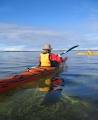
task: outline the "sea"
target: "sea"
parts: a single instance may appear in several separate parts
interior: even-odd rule
[[[91,105],[95,105],[95,107],[98,103],[98,56],[81,56],[77,55],[78,50],[73,50],[67,53],[62,56],[63,57],[67,56],[68,58],[68,59],[65,65],[64,70],[60,73],[59,78],[63,79],[63,85],[61,86],[63,90],[63,94],[68,97],[74,98],[76,100],[82,100],[88,102],[86,103],[91,103]],[[0,79],[3,79],[7,77],[16,75],[28,69],[29,68],[37,66],[39,61],[39,57],[40,51],[1,51],[0,54]],[[97,120],[96,116],[95,119],[86,116],[85,119],[82,118],[83,117],[79,117],[79,119],[75,116],[76,118],[76,120],[85,120],[87,118],[89,118],[91,120]],[[62,51],[53,51],[58,54]],[[72,119],[70,118],[68,118],[68,120]],[[97,111],[98,113],[98,108]]]

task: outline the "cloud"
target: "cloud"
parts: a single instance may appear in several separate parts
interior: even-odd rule
[[[26,50],[24,48],[26,47],[24,46],[8,46],[5,48],[4,46],[3,50],[6,51],[18,51],[16,50],[21,51]]]
[[[60,37],[60,33],[55,31],[39,29],[33,29],[32,27],[28,27],[20,26],[12,24],[4,24],[4,23],[2,24],[1,22],[0,27],[0,44],[4,44],[5,48],[3,47],[4,50],[7,50],[5,49],[13,50],[15,49],[20,50],[20,46],[20,45],[23,46],[25,46],[21,48],[22,49],[40,49],[40,48],[45,42],[49,42],[55,38],[55,39]],[[15,47],[12,47],[13,46]]]
[[[55,32],[56,31],[44,30],[38,30],[37,28],[37,30],[30,27],[24,27],[20,26],[22,27],[15,25],[11,24],[13,25],[7,24],[0,24],[0,35],[5,36],[10,39],[17,38],[24,38],[22,37],[26,38],[30,37],[33,38],[33,37],[38,35],[39,36],[53,36],[58,37],[59,35],[59,33]]]
[[[0,44],[0,51],[4,50],[5,51],[15,51],[19,50],[20,51],[25,50],[25,46],[23,45],[10,46],[9,46],[5,44]]]
[[[97,31],[98,25],[96,28],[96,26],[94,27],[93,24],[97,24],[97,22],[93,21],[92,20],[92,25],[90,21],[91,28],[89,25],[89,30],[87,26],[90,24],[85,25],[84,29],[83,28],[79,31],[76,30],[72,31],[71,30],[69,31],[65,30],[67,31],[54,30],[48,29],[34,29],[33,27],[25,26],[21,26],[14,24],[10,24],[0,23],[0,51],[1,49],[4,50],[39,50],[41,49],[43,44],[46,43],[51,43],[54,49],[65,49],[65,47],[68,48],[74,45],[79,44],[80,44],[80,48],[79,49],[93,48],[98,47],[98,36]],[[92,30],[92,26],[96,29]],[[84,30],[85,28],[85,31],[82,30]]]

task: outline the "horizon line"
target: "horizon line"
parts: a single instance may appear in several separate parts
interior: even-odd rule
[[[0,50],[0,52],[38,52],[43,50]],[[64,50],[59,49],[55,49],[51,51],[66,51],[68,49]],[[85,51],[89,49],[75,49],[77,50],[72,50],[75,51],[82,50]],[[91,51],[94,50],[98,50],[98,49],[91,49]]]

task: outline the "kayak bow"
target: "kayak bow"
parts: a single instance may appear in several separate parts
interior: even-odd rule
[[[43,79],[52,79],[54,77],[63,70],[64,66],[65,61],[66,63],[67,58],[65,58],[64,62],[59,65],[61,66],[57,67],[37,67],[29,69],[23,72],[18,75],[12,76],[4,79],[0,79],[0,93],[5,93],[13,89],[19,88],[19,87],[21,88],[23,86],[32,86],[33,83],[32,82]]]

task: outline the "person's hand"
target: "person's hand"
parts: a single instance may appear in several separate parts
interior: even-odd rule
[[[60,56],[62,55],[58,54],[59,57],[62,57]]]

